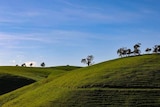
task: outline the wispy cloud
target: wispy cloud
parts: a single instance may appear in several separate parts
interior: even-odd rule
[[[95,34],[87,32],[84,32],[72,30],[53,30],[49,32],[39,33],[24,34],[18,33],[0,33],[0,46],[12,49],[22,49],[20,48],[26,49],[39,48],[43,46],[54,45],[59,45],[68,46],[66,45],[73,46],[82,46],[86,43],[93,40],[93,39],[97,39],[99,37],[100,40],[101,36],[99,34]],[[41,44],[40,46],[38,45]]]
[[[63,3],[68,6],[63,7],[61,12],[62,12],[65,17],[69,19],[71,18],[75,20],[78,20],[88,22],[109,23],[116,23],[123,22],[121,23],[134,21],[141,20],[146,16],[139,11],[135,11],[125,10],[124,9],[117,6],[111,5],[112,6],[105,4],[108,6],[104,7],[96,6],[98,7],[91,6],[93,7],[86,5],[85,7],[85,4],[83,5],[76,4],[75,2],[71,2],[63,0],[59,0]]]
[[[58,30],[53,30],[41,33],[35,32],[29,33],[23,34],[25,33],[6,33],[0,32],[0,45],[5,45],[11,48],[15,47],[19,48],[24,47],[22,48],[27,48],[27,45],[28,44],[29,46],[29,43],[39,43],[44,45],[55,44],[62,44],[64,45],[69,44],[67,45],[71,44],[76,46],[77,45],[83,45],[80,43],[86,43],[93,40],[116,40],[123,39],[121,34],[122,33],[124,32],[116,30],[117,33],[113,34],[110,34],[105,32],[101,33],[99,32],[95,33],[91,32],[87,32],[75,30],[66,30],[56,29]],[[36,45],[32,47],[29,48],[33,48],[33,47],[37,48],[40,46]],[[27,43],[26,45],[19,45],[23,43]],[[120,34],[119,34],[118,34],[119,31]]]
[[[141,14],[136,12],[131,12],[118,9],[120,8],[114,7],[109,7],[101,9],[100,7],[89,7],[80,5],[67,1],[61,0],[61,2],[65,4],[64,7],[57,9],[49,9],[32,7],[29,9],[18,11],[13,10],[8,7],[10,9],[6,9],[6,8],[0,11],[0,17],[1,15],[0,22],[4,23],[6,22],[11,23],[34,23],[40,25],[47,23],[48,24],[52,24],[58,22],[58,23],[62,23],[67,22],[65,23],[75,22],[75,20],[78,25],[78,23],[87,22],[107,23],[112,22],[122,22],[134,20],[136,17],[137,19],[141,18]]]
[[[82,5],[78,4],[74,2],[74,3],[69,1],[63,0],[59,0],[59,2],[64,4],[65,6],[79,9],[90,9],[94,10],[92,9],[96,10],[94,9],[98,10],[102,10],[102,8],[101,7],[93,6],[88,6],[84,4]]]
[[[46,41],[45,39],[41,37],[37,37],[36,34],[22,34],[16,33],[12,34],[14,33],[10,33],[6,34],[8,33],[2,33],[1,31],[0,36],[0,43],[1,41],[0,46],[3,47],[13,49],[18,48],[16,49],[20,48],[24,48],[22,49],[27,48],[31,48],[29,49],[33,48],[37,48],[40,46],[33,46],[35,45],[31,46],[33,47],[29,46],[33,44],[29,44],[27,45],[26,43],[34,42],[37,43],[35,42],[45,43]]]
[[[0,41],[6,40],[10,40],[13,41],[18,40],[31,41],[46,41],[44,39],[36,37],[36,34],[24,34],[14,33],[16,34],[12,33],[10,34],[4,33],[0,33]]]

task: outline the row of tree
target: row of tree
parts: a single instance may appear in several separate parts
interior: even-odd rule
[[[43,61],[40,65],[41,67],[45,67],[45,63]],[[26,63],[24,63],[20,66],[25,67],[27,66]],[[29,66],[32,67],[33,65],[33,63],[30,63]],[[18,66],[17,64],[16,66]]]
[[[132,51],[131,49],[125,48],[119,48],[117,51],[117,55],[118,53],[120,57],[127,56],[129,56],[133,54],[134,55],[140,55],[141,54],[141,50],[140,49],[141,43],[138,43],[133,46],[134,50]],[[160,45],[156,45],[153,47],[153,53],[160,53]],[[145,51],[145,52],[150,53],[152,50],[151,48],[147,48]]]
[[[140,55],[141,54],[141,50],[140,49],[141,43],[138,43],[133,46],[134,50],[132,52],[132,50],[125,47],[126,48],[119,48],[117,51],[117,55],[118,53],[120,57],[127,56],[129,56],[133,54],[134,55]],[[94,62],[93,63],[94,56],[92,55],[88,55],[87,57],[82,59],[81,62],[82,63],[87,64],[89,66],[93,64]],[[160,53],[160,45],[156,45],[153,47],[153,53]],[[147,48],[145,51],[145,52],[150,53],[152,50],[151,48]],[[43,61],[40,65],[41,67],[45,67],[45,63]],[[20,66],[25,67],[26,67],[26,64],[24,63]],[[33,65],[33,63],[30,63],[30,67],[34,66]],[[16,66],[18,66],[17,64]]]
[[[134,50],[132,52],[132,50],[125,47],[126,48],[119,48],[117,51],[117,55],[118,53],[120,57],[126,56],[130,56],[132,54],[136,55],[140,55],[141,52],[139,48],[140,48],[141,43],[138,43],[133,46]]]
[[[160,53],[160,45],[155,45],[153,48],[153,52],[156,53]]]
[[[128,56],[133,55],[141,55],[141,49],[140,51],[141,43],[138,43],[134,45],[133,48],[133,52],[131,49],[124,47],[126,48],[119,48],[117,51],[117,55],[118,53],[120,57]],[[88,55],[87,57],[82,59],[81,62],[82,63],[87,64],[89,66],[93,64],[93,59],[94,59],[93,55]],[[156,45],[153,47],[153,53],[160,53],[160,45]],[[152,50],[151,48],[147,48],[145,51],[145,52],[150,53]]]

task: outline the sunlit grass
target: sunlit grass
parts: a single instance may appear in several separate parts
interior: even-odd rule
[[[88,67],[81,68],[77,67],[73,67],[65,66],[67,67],[45,68],[21,68],[9,67],[4,69],[4,73],[9,73],[14,69],[18,70],[13,75],[22,75],[37,80],[37,82],[14,91],[4,95],[0,96],[0,106],[5,107],[38,107],[42,106],[47,107],[56,107],[64,106],[62,107],[81,106],[87,106],[85,107],[92,106],[113,106],[117,107],[118,105],[122,107],[124,106],[128,107],[129,106],[133,107],[136,106],[160,106],[160,55],[149,55],[137,56],[133,57],[121,58],[101,63]]]

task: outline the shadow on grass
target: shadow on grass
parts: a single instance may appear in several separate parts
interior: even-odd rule
[[[35,80],[30,79],[23,77],[10,75],[4,74],[6,75],[0,75],[0,95],[10,92],[26,85],[28,85],[35,82]]]

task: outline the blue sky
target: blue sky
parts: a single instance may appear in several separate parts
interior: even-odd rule
[[[151,48],[160,42],[160,0],[0,0],[0,65],[13,65],[32,62],[36,63],[36,66],[39,66],[41,62],[45,62],[47,66],[72,65],[83,66],[80,61],[89,55],[93,55],[95,57],[94,62],[97,63],[108,60],[118,58],[118,56],[116,52],[118,48],[125,47],[133,49],[133,45],[140,42],[142,44],[140,48],[143,54],[147,47]]]

